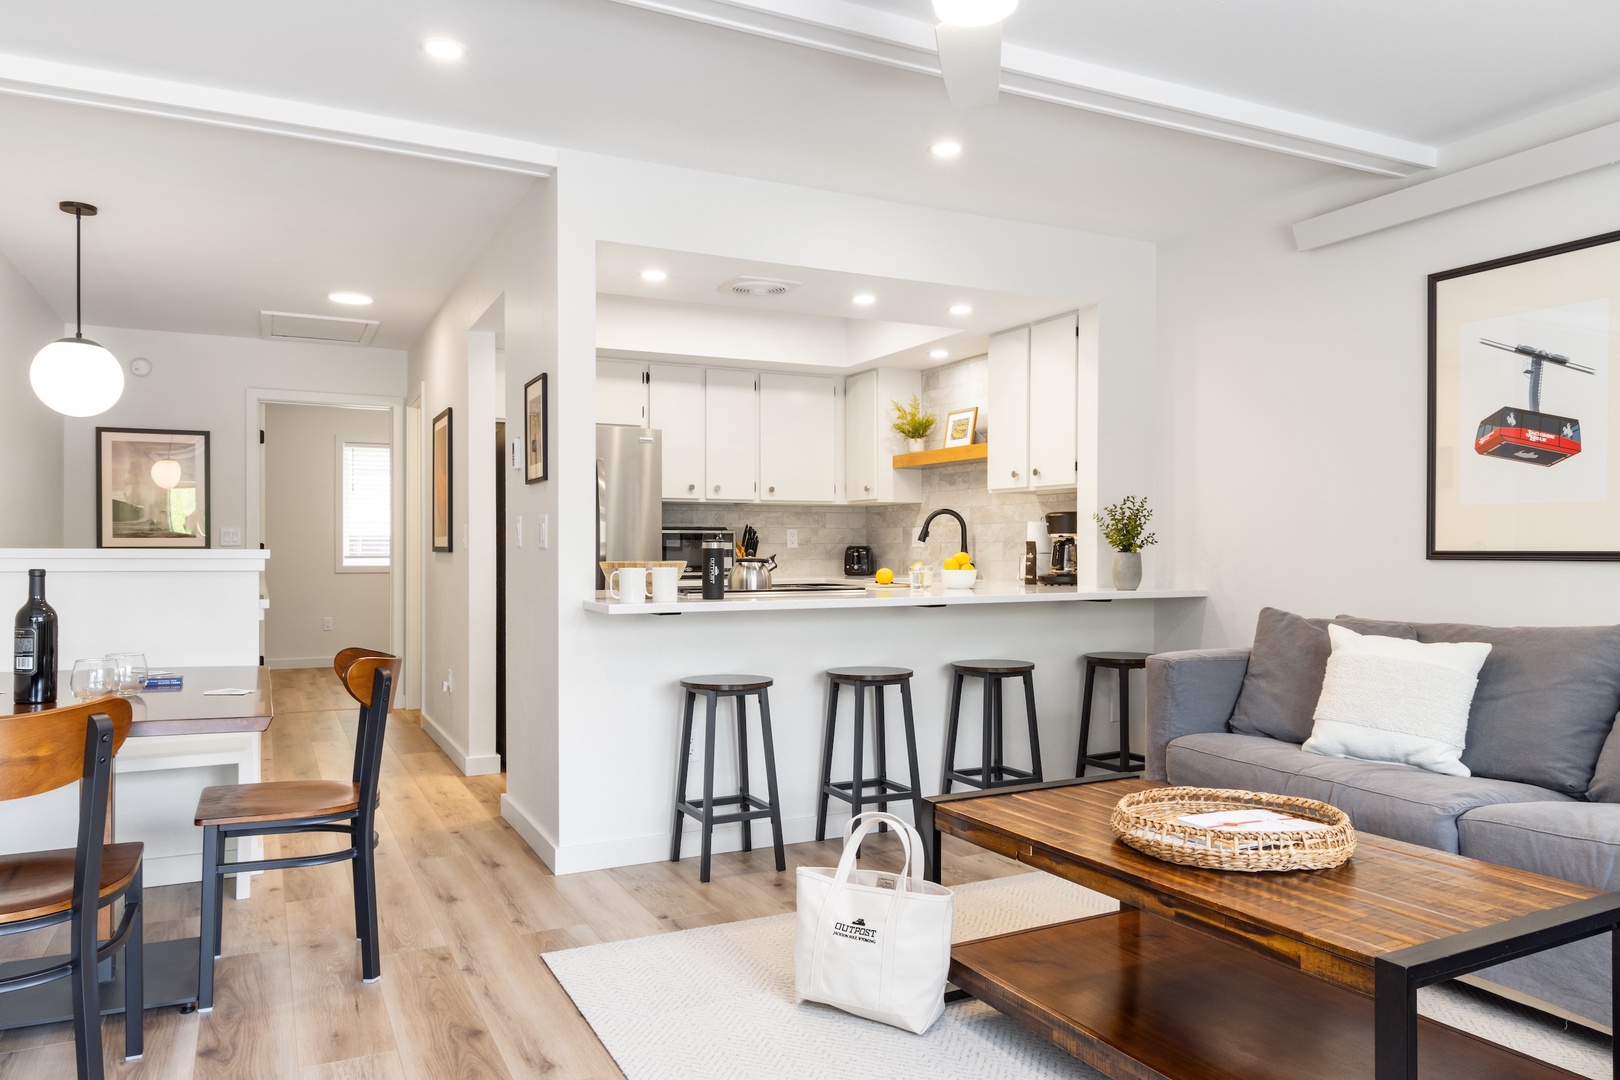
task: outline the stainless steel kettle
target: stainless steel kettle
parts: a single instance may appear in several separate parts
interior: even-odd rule
[[[765,591],[771,589],[771,572],[777,567],[776,557],[773,555],[768,558],[747,557],[734,559],[729,580],[729,589],[734,592],[745,591]]]

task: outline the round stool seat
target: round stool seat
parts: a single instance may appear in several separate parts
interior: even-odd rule
[[[773,685],[773,679],[769,677],[745,674],[716,674],[683,678],[680,683],[683,688],[696,691],[733,692],[744,692],[762,689]]]
[[[1035,666],[1033,662],[1019,660],[999,659],[977,659],[952,662],[951,667],[956,671],[971,674],[990,674],[1005,675],[1032,672]]]
[[[826,675],[830,678],[841,682],[860,683],[889,683],[902,681],[913,677],[913,670],[899,667],[873,666],[851,666],[826,669]]]
[[[1098,666],[1113,668],[1140,668],[1145,666],[1145,661],[1151,654],[1141,652],[1120,651],[1116,652],[1100,652],[1084,654],[1082,661]]]

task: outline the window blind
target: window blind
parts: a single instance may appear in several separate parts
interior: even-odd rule
[[[391,448],[386,445],[344,443],[342,447],[342,565],[346,567],[385,567],[390,564],[391,546]]]

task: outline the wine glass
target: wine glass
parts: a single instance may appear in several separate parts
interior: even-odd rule
[[[74,663],[71,675],[71,688],[77,700],[83,702],[117,692],[118,679],[117,666],[110,657],[77,659]]]
[[[149,668],[144,654],[131,652],[110,654],[107,659],[116,668],[116,681],[115,692],[120,696],[128,697],[137,694],[146,686]]]

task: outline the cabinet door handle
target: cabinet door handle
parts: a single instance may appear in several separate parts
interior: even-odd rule
[[[1016,479],[1020,476],[1017,470],[1012,470],[1010,474],[1012,479]]]
[[[768,487],[768,492],[774,494],[777,489],[773,486]]]
[[[695,492],[695,484],[688,484],[688,492]]]
[[[1040,475],[1040,471],[1037,467],[1032,470],[1032,476],[1038,478]]]
[[[714,493],[718,494],[721,490],[721,486],[717,484],[714,487]]]
[[[870,493],[871,489],[870,485],[864,485],[864,492]]]

